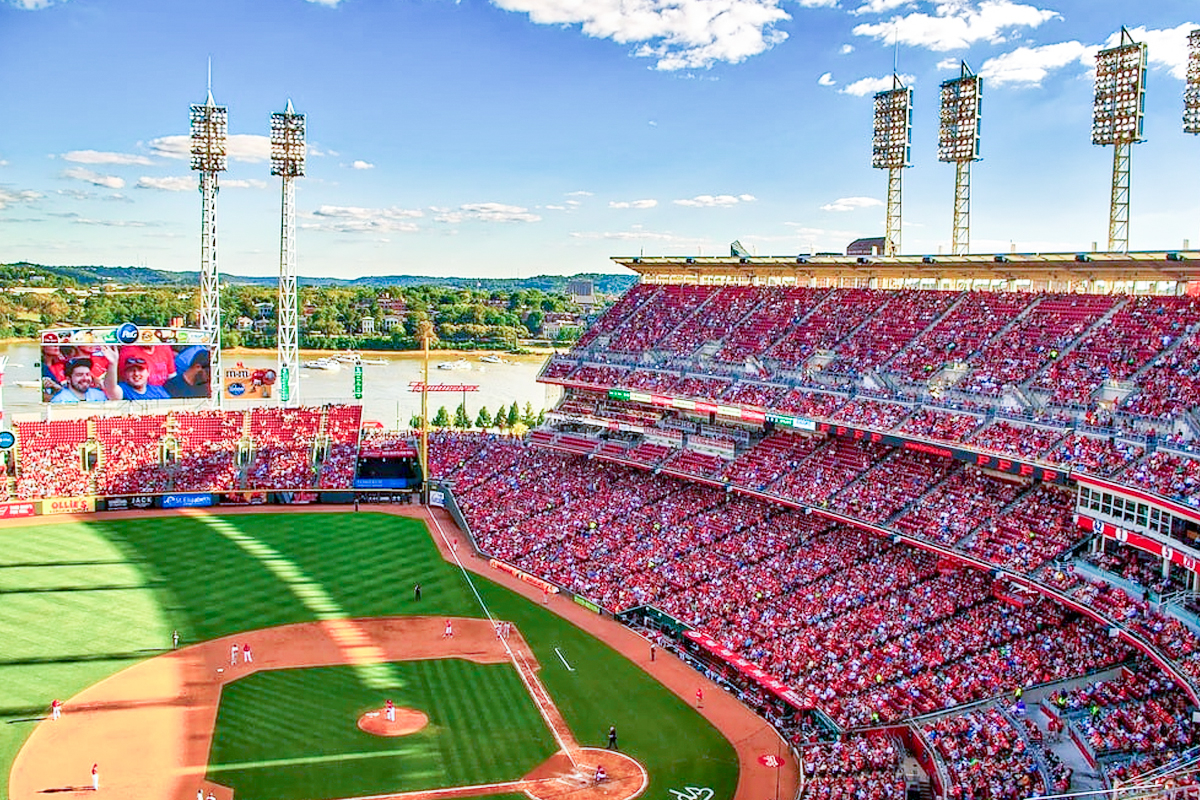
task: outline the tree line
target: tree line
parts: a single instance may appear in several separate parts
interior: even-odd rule
[[[412,287],[351,287],[309,286],[298,289],[298,319],[300,346],[313,349],[361,349],[406,350],[419,348],[418,330],[423,322],[431,322],[436,339],[430,346],[445,349],[514,349],[520,340],[542,337],[546,314],[579,312],[568,295],[532,289],[488,291],[427,285]],[[151,327],[164,327],[181,318],[185,326],[198,325],[199,288],[144,286],[81,289],[70,285],[39,291],[8,290],[0,293],[0,338],[32,338],[39,330],[59,326],[108,326],[128,322]],[[272,287],[248,285],[224,285],[221,290],[222,342],[225,347],[275,348],[277,332],[277,291]],[[389,322],[391,329],[364,333],[363,319],[370,317],[377,329]],[[249,328],[240,328],[238,319],[249,320]],[[573,339],[569,327],[563,342]]]
[[[545,414],[544,410],[535,412],[531,402],[527,402],[523,413],[515,400],[507,409],[501,407],[493,417],[486,406],[481,407],[473,423],[464,403],[460,403],[452,416],[445,406],[441,406],[430,420],[430,425],[437,429],[453,429],[464,430],[474,427],[485,431],[492,428],[500,430],[511,430],[522,424],[529,429],[544,423]],[[410,419],[410,428],[417,429],[421,428],[421,419],[418,413]]]

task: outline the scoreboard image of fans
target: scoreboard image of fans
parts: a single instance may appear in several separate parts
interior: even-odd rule
[[[116,326],[59,328],[40,331],[42,402],[54,404],[207,399],[212,397],[211,376],[213,337],[210,331],[177,327],[139,327],[131,322]]]

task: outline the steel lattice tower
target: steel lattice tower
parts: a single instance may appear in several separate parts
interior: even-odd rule
[[[1122,27],[1119,46],[1099,52],[1096,58],[1097,67],[1095,87],[1092,144],[1114,146],[1109,219],[1108,248],[1109,252],[1129,252],[1129,218],[1132,145],[1142,141],[1147,60],[1146,44],[1134,42],[1126,29]]]
[[[1200,134],[1200,27],[1190,32],[1188,40],[1188,55],[1184,101],[1183,129],[1185,133]]]
[[[201,240],[201,291],[199,328],[211,332],[213,347],[211,354],[211,386],[218,404],[223,393],[221,362],[221,324],[219,275],[217,257],[216,198],[219,191],[218,173],[227,169],[226,139],[227,135],[227,108],[216,105],[210,87],[205,105],[191,105],[191,168],[200,172],[200,190],[202,197]]]
[[[941,100],[938,160],[956,165],[952,246],[952,255],[963,255],[969,252],[970,230],[970,175],[972,162],[979,159],[982,79],[976,76],[963,61],[959,77],[941,83]]]
[[[290,98],[284,111],[271,114],[271,174],[282,178],[282,204],[281,243],[277,323],[278,372],[280,384],[280,400],[287,406],[299,405],[298,301],[295,236],[295,196],[294,179],[305,175],[305,116],[295,112]]]
[[[911,166],[912,100],[912,89],[903,86],[898,75],[893,73],[893,89],[877,93],[874,97],[874,118],[872,167],[888,170],[888,182],[886,212],[886,233],[884,243],[884,256],[893,256],[899,254],[901,233],[902,169]]]

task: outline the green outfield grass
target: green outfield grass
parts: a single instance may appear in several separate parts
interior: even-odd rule
[[[511,664],[481,665],[455,659],[391,663],[394,686],[385,693],[363,686],[351,667],[307,668],[257,674],[234,682],[223,691],[208,778],[235,788],[235,796],[272,800],[360,796],[452,786],[475,785],[516,780],[547,759],[558,747]],[[364,711],[381,708],[384,693],[400,706],[420,709],[430,718],[426,729],[404,737],[378,737],[361,731],[354,723]]]
[[[246,630],[325,617],[409,614],[481,616],[479,605],[459,570],[441,560],[423,524],[383,514],[266,514],[208,518],[173,517],[118,520],[98,517],[92,522],[0,530],[0,723],[0,796],[7,797],[7,774],[20,744],[54,697],[66,698],[98,680],[169,646],[171,630],[178,629],[185,644]],[[667,796],[668,788],[712,787],[716,800],[732,796],[736,781],[736,757],[731,746],[697,713],[615,652],[543,608],[488,581],[474,579],[493,612],[518,624],[543,666],[542,679],[581,743],[603,746],[608,725],[617,724],[623,750],[643,762],[652,776],[648,796]],[[305,754],[284,780],[299,793],[269,796],[316,797],[314,786],[325,786],[333,769]],[[278,712],[285,683],[273,692],[269,681],[256,691],[260,708],[236,712],[260,715],[259,730]],[[227,766],[282,757],[236,751],[223,726],[219,746]],[[471,759],[452,750],[437,753],[448,780],[457,782]],[[351,761],[350,773],[367,771],[362,765],[389,760],[364,756]],[[268,774],[267,768],[228,767],[228,772]],[[357,792],[330,787],[326,796],[347,796]],[[412,588],[419,580],[424,599],[414,602]],[[348,753],[343,744],[329,741],[332,753]],[[480,693],[463,692],[474,703],[482,702]],[[447,701],[460,694],[447,688]]]

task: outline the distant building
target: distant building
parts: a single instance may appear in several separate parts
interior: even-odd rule
[[[386,332],[390,332],[398,327],[403,327],[404,318],[398,315],[392,314],[388,314],[383,317],[382,322],[382,329]]]
[[[241,331],[250,330],[254,324],[252,319],[244,315],[242,316],[238,316],[236,320],[236,328]]]
[[[561,313],[548,313],[543,320],[542,331],[544,338],[555,339],[565,330],[573,329],[577,332],[582,332],[583,324],[577,315]]]
[[[596,305],[597,300],[595,295],[594,282],[586,279],[576,279],[568,282],[567,288],[567,292],[573,302],[586,308]]]
[[[878,256],[883,255],[885,239],[884,237],[869,237],[858,239],[850,243],[846,250],[846,256]]]
[[[373,334],[375,331],[375,319],[369,316],[361,317],[360,326],[360,333],[365,334]]]

